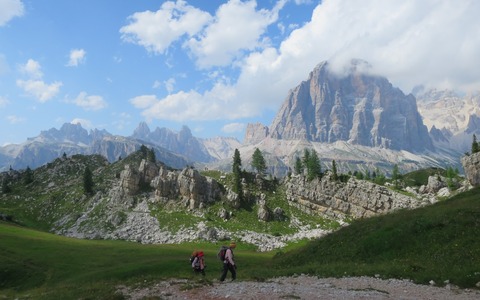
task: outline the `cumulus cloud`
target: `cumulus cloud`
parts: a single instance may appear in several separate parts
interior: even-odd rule
[[[422,84],[428,87],[453,88],[465,91],[480,87],[480,58],[478,54],[480,50],[480,20],[477,15],[480,10],[480,1],[429,0],[421,1],[412,0],[396,1],[370,0],[359,1],[353,0],[336,1],[325,0],[316,6],[309,21],[292,31],[278,47],[265,45],[256,49],[245,48],[249,51],[237,64],[240,68],[238,77],[227,80],[216,81],[212,88],[201,93],[197,91],[180,91],[162,98],[150,97],[148,102],[142,101],[146,105],[136,107],[142,109],[145,116],[151,119],[185,120],[234,119],[260,115],[263,110],[277,110],[290,89],[307,79],[310,71],[319,63],[326,60],[330,61],[334,70],[341,70],[353,58],[366,60],[372,67],[372,72],[387,77],[393,84],[408,94],[414,86]],[[207,43],[209,36],[213,39],[214,27],[219,21],[219,9],[215,20],[202,34],[193,38],[192,51],[202,66],[216,64],[208,60],[206,45],[218,45],[214,43]],[[212,46],[211,52],[221,56],[222,52]],[[226,62],[234,51],[225,51]],[[231,1],[224,5],[233,5],[236,1]],[[198,49],[194,47],[197,42]]]
[[[197,33],[212,19],[210,14],[187,4],[186,1],[178,0],[176,2],[170,1],[163,3],[160,9],[155,12],[150,11],[138,12],[128,17],[130,23],[120,29],[121,36],[122,40],[140,45],[144,47],[149,51],[158,54],[164,53],[171,43],[176,41],[185,35],[192,36]]]
[[[26,74],[30,77],[36,79],[42,78],[43,77],[43,73],[41,72],[41,68],[40,63],[32,59],[29,59],[25,65],[20,66],[21,71]]]
[[[107,105],[106,101],[104,101],[103,97],[96,95],[89,95],[85,92],[81,92],[72,102],[78,106],[81,107],[86,110],[94,110],[94,111],[103,109],[103,108],[107,107]]]
[[[229,133],[235,133],[242,132],[245,128],[245,124],[243,123],[229,123],[231,124],[226,124],[226,125],[222,127],[222,132]]]
[[[202,67],[221,66],[225,66],[231,63],[232,59],[243,50],[253,50],[261,46],[261,37],[265,32],[267,27],[278,20],[278,13],[285,3],[285,1],[279,1],[271,11],[266,9],[256,10],[257,5],[256,1],[249,1],[243,2],[239,0],[232,0],[220,6],[216,13],[214,21],[199,35],[190,39],[186,45],[196,58],[198,66]]]
[[[23,16],[24,12],[24,5],[21,0],[0,0],[0,26],[2,26],[6,25],[9,21],[15,17],[19,17]]]
[[[137,108],[141,109],[145,109],[151,107],[157,103],[158,101],[157,97],[154,95],[141,95],[143,96],[138,96],[134,98],[130,99],[130,103],[131,103]]]
[[[56,81],[50,84],[45,83],[42,79],[43,75],[40,64],[36,61],[30,58],[25,65],[20,66],[20,70],[30,78],[26,80],[20,79],[16,81],[17,86],[21,88],[28,94],[36,98],[39,102],[44,103],[54,97],[59,93],[62,82]]]
[[[80,63],[84,63],[85,61],[86,51],[83,49],[72,49],[70,52],[69,56],[69,60],[67,64],[67,66],[74,67],[78,66]]]
[[[62,86],[62,82],[54,82],[51,84],[47,84],[41,80],[17,80],[17,86],[23,89],[27,93],[36,98],[39,102],[44,103],[46,102],[58,94],[61,86]]]

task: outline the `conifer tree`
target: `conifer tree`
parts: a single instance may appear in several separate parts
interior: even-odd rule
[[[472,144],[471,151],[472,154],[476,153],[480,151],[480,146],[478,142],[477,143],[477,138],[475,134],[473,134],[473,140]]]
[[[143,158],[146,159],[147,159],[148,153],[149,152],[148,148],[144,145],[142,144],[140,148],[140,152],[141,152]]]
[[[399,171],[398,166],[396,163],[393,167],[392,174],[392,180],[394,184],[395,188],[398,188],[399,184],[398,186],[399,176]]]
[[[312,180],[315,178],[320,178],[321,176],[321,168],[320,161],[317,154],[315,150],[311,150],[313,151],[309,154],[306,167],[307,167],[307,178],[308,180]]]
[[[252,168],[256,169],[258,174],[264,174],[267,168],[265,160],[261,151],[257,148],[256,148],[252,156],[252,162],[251,164]]]
[[[335,160],[333,160],[332,163],[332,178],[335,182],[336,181],[338,180],[337,169]]]
[[[243,197],[243,191],[241,183],[241,164],[242,166],[241,160],[240,153],[237,148],[236,150],[235,148],[234,154],[232,167],[233,179],[233,191],[238,194],[240,199],[244,198]]]
[[[153,148],[153,147],[148,151],[147,152],[147,161],[156,163],[156,157],[155,152]]]
[[[85,169],[83,177],[83,184],[84,194],[89,195],[93,195],[93,189],[94,185],[93,178],[93,174],[89,167],[87,166]]]
[[[23,180],[25,185],[29,184],[29,183],[33,182],[34,178],[33,176],[33,172],[30,168],[28,165],[25,171]]]
[[[295,162],[294,168],[294,172],[297,174],[303,174],[304,168],[302,162],[302,160],[298,157],[296,157]]]

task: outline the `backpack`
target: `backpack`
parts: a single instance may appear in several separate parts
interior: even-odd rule
[[[218,258],[223,262],[225,259],[226,250],[230,248],[226,246],[221,246],[221,247],[217,255]]]

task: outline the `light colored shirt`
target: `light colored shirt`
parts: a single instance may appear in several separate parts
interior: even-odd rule
[[[227,262],[231,264],[231,265],[235,265],[233,253],[233,252],[230,248],[226,250],[225,257],[225,261],[223,262]]]

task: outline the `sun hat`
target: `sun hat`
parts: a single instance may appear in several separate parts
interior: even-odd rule
[[[205,256],[204,255],[204,254],[201,250],[199,253],[198,251],[198,256],[201,257]]]

